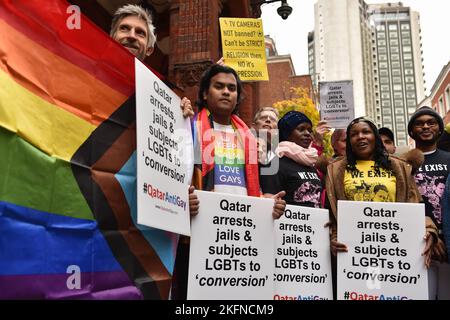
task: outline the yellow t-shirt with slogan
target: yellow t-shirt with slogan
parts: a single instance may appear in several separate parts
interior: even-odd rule
[[[362,201],[385,202],[395,202],[396,198],[396,178],[391,171],[380,168],[378,174],[374,169],[375,161],[369,161],[357,160],[356,167],[359,171],[350,171],[346,170],[344,178],[344,189],[347,200],[352,201]]]

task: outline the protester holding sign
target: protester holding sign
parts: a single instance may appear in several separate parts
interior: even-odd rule
[[[328,167],[326,186],[331,213],[331,250],[334,255],[338,252],[348,251],[346,245],[337,241],[337,200],[366,201],[406,202],[415,203],[421,202],[421,198],[414,180],[411,163],[417,162],[412,153],[408,159],[402,159],[389,155],[386,151],[374,123],[362,117],[353,120],[347,128],[347,142],[346,157],[331,163]],[[426,226],[425,235],[426,245],[423,253],[426,265],[430,266],[433,241],[437,240],[437,228],[430,218],[426,216]]]
[[[321,205],[321,197],[323,186],[321,177],[317,171],[316,166],[318,159],[318,151],[311,146],[313,139],[313,135],[312,122],[307,116],[300,112],[296,111],[290,111],[281,118],[278,123],[280,142],[275,152],[279,158],[279,170],[274,176],[261,176],[261,182],[263,186],[263,191],[270,195],[278,193],[282,190],[286,191],[285,199],[288,204],[319,208]]]
[[[119,8],[114,14],[111,26],[110,36],[119,43],[138,59],[143,62],[146,57],[150,56],[153,52],[156,41],[155,29],[150,12],[138,5],[128,4]],[[193,110],[191,105],[191,101],[184,96],[181,101],[181,107],[185,117],[193,116]]]
[[[425,203],[426,214],[431,217],[436,224],[439,231],[439,237],[433,251],[431,267],[428,272],[430,299],[450,299],[450,286],[449,282],[450,274],[450,265],[446,263],[447,259],[446,255],[447,253],[442,233],[442,198],[444,191],[446,180],[450,172],[450,153],[437,148],[437,143],[444,130],[444,126],[443,121],[440,115],[430,107],[425,106],[420,108],[412,115],[408,125],[408,133],[416,144],[416,148],[424,153],[424,160],[422,164],[415,175],[416,183]]]
[[[155,28],[150,13],[139,5],[127,4],[117,9],[114,14],[111,26],[110,36],[120,44],[139,60],[143,62],[149,56],[153,53],[156,41]],[[173,248],[177,246],[178,240],[178,235],[174,234],[167,238],[171,241],[166,240],[155,233],[152,237],[159,243],[159,250],[169,252],[173,252]],[[191,101],[187,98],[183,97],[180,102],[184,117],[192,117],[194,113],[191,105]],[[130,189],[133,187],[130,179]],[[169,266],[169,270],[172,268],[173,264]],[[172,262],[175,257],[170,257]],[[166,280],[160,280],[162,283]],[[177,280],[173,278],[174,282]]]
[[[261,196],[258,171],[258,158],[256,141],[250,130],[246,125],[236,114],[242,98],[242,84],[239,77],[234,69],[228,67],[215,64],[205,71],[200,82],[197,104],[199,108],[199,113],[195,115],[192,126],[194,145],[195,164],[190,197],[190,209],[191,215],[197,215],[200,204],[195,194],[193,194],[194,188],[198,190],[210,191],[257,197]],[[182,241],[179,246],[178,253],[182,258],[177,258],[177,276],[180,284],[178,299],[186,298],[187,262],[189,248],[188,241]],[[273,218],[277,219],[283,214],[285,207],[285,201],[280,198],[286,194],[282,191],[274,196]]]

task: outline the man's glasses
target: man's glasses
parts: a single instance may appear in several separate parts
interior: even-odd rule
[[[426,124],[429,127],[434,127],[438,126],[438,122],[434,119],[432,119],[425,121],[421,121],[419,120],[414,122],[414,127],[421,128],[423,128]]]

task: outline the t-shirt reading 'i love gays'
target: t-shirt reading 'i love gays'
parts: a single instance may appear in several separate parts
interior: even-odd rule
[[[374,170],[375,161],[367,161],[357,160],[356,167],[358,171],[350,171],[346,170],[344,178],[344,189],[347,200],[354,201],[392,202],[395,202],[396,198],[396,178],[391,171],[380,168],[378,172]]]
[[[214,177],[214,191],[217,192],[228,193],[242,195],[247,195],[247,192],[245,176],[245,155],[243,147],[232,125],[223,125],[213,122],[214,128],[215,145],[214,152],[215,156]]]

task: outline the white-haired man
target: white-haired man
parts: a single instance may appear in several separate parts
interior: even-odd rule
[[[141,61],[152,54],[156,40],[155,32],[155,28],[153,25],[151,16],[147,10],[137,5],[128,4],[119,8],[115,13],[112,22],[110,36],[126,48]]]
[[[150,13],[145,9],[137,5],[128,4],[119,8],[114,14],[111,26],[110,36],[124,47],[138,59],[142,61],[153,53],[156,40],[155,30]],[[194,113],[191,105],[191,101],[184,96],[181,101],[181,106],[184,116],[193,116]]]

